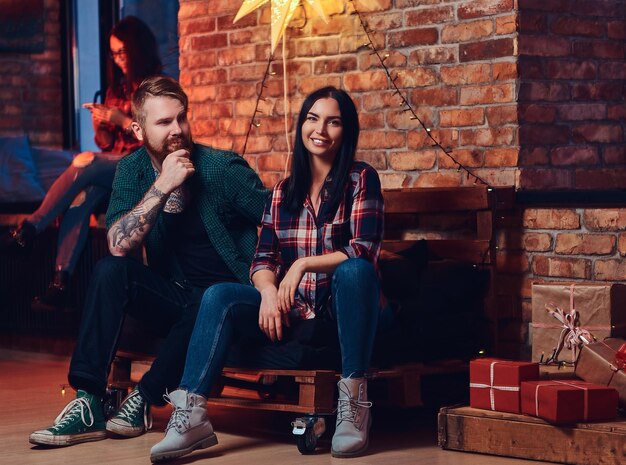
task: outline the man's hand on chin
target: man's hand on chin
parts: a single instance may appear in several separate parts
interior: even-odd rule
[[[190,152],[186,149],[178,149],[166,156],[162,163],[161,174],[155,182],[155,187],[165,194],[169,194],[184,183],[184,181],[192,175],[196,171],[190,158]]]

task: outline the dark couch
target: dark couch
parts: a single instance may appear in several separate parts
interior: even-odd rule
[[[41,202],[45,194],[52,184],[69,165],[75,152],[70,150],[45,148],[32,146],[25,135],[17,136],[0,137],[0,213],[28,213]]]

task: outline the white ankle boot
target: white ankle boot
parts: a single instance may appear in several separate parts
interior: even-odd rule
[[[169,394],[165,399],[173,406],[173,411],[166,429],[166,435],[164,439],[151,448],[151,461],[154,462],[167,460],[183,456],[197,449],[207,448],[217,444],[217,439],[212,426],[208,418],[205,398],[199,395],[190,393],[179,389]]]
[[[350,378],[342,378],[338,383],[338,389],[339,393],[337,410],[336,429],[332,441],[331,454],[335,457],[350,457],[362,454],[367,450],[369,443],[369,429],[371,425],[371,419],[370,408],[372,403],[367,401],[367,380],[363,378],[354,379]]]

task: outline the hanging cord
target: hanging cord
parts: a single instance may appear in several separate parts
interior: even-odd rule
[[[259,108],[260,101],[262,97],[263,90],[266,86],[267,79],[270,74],[270,67],[273,60],[273,55],[270,53],[264,75],[261,82],[258,90],[257,97],[254,110],[251,119],[246,135],[244,144],[241,156],[243,157],[245,155],[250,134],[252,127],[257,127],[261,124],[256,121],[257,114],[262,112]]]
[[[284,102],[284,123],[285,135],[287,146],[287,155],[284,166],[283,177],[286,177],[292,150],[289,135],[289,108],[288,91],[286,53],[286,42],[283,36],[283,57],[282,61],[283,67],[283,80]],[[257,95],[255,106],[247,132],[241,156],[245,155],[252,127],[259,127],[261,123],[256,120],[257,113],[264,113],[259,108],[260,102],[262,98],[263,90],[266,86],[266,82],[270,74],[270,68],[274,56],[270,54],[268,61]]]
[[[286,29],[282,39],[282,53],[283,75],[284,106],[284,122],[285,136],[287,147],[287,156],[286,156],[283,174],[283,178],[286,178],[290,159],[291,157],[291,144],[289,134],[289,124],[288,126],[289,118],[288,81],[286,57],[287,50],[286,49],[286,39],[287,31]]]
[[[466,167],[461,163],[452,155],[452,151],[443,147],[433,136],[430,129],[425,124],[417,115],[408,101],[401,92],[396,83],[397,77],[392,77],[391,73],[385,62],[389,55],[385,54],[383,57],[374,44],[372,37],[373,31],[368,26],[356,6],[355,0],[348,0],[352,5],[354,10],[354,14],[356,14],[368,40],[364,45],[372,49],[372,54],[376,55],[394,90],[394,95],[398,95],[401,100],[401,106],[404,107],[403,111],[411,113],[410,120],[415,120],[419,123],[426,133],[428,137],[432,142],[432,147],[438,148],[450,158],[457,167],[457,170],[462,170],[477,181],[487,186],[491,186],[486,180],[476,174],[470,169]]]
[[[288,30],[284,30],[282,47],[283,59],[283,80],[284,96],[285,132],[288,154],[285,162],[284,173],[285,178],[291,154],[291,144],[288,131],[289,112],[288,97],[287,72],[286,59],[286,43],[285,36]],[[259,108],[259,104],[262,97],[263,88],[267,87],[265,84],[269,76],[275,74],[270,71],[270,66],[274,55],[270,53],[267,66],[258,92],[254,111],[251,117],[251,121],[247,132],[242,153],[242,157],[245,154],[252,127],[259,127],[261,123],[256,120],[257,113],[263,113]],[[308,18],[306,14],[306,10],[301,4],[300,6],[302,9],[303,23],[296,28],[303,29],[308,22]]]
[[[373,31],[368,26],[359,10],[357,9],[355,0],[348,0],[353,6],[354,14],[356,14],[369,42],[363,45],[372,49],[372,54],[376,55],[390,83],[394,90],[394,94],[400,98],[403,111],[411,114],[410,119],[417,121],[424,130],[427,136],[432,141],[432,147],[437,148],[443,152],[457,166],[457,170],[463,170],[470,177],[486,186],[490,187],[490,184],[484,179],[465,166],[452,155],[452,151],[443,147],[434,137],[431,133],[431,130],[417,115],[409,102],[400,90],[396,83],[397,76],[393,78],[391,72],[384,61],[389,57],[388,53],[383,56],[374,44],[372,37]],[[288,151],[285,163],[283,176],[286,176],[288,166],[291,155],[291,146],[288,134],[289,105],[287,100],[288,94],[286,59],[286,41],[283,36],[283,67],[284,79],[283,83],[284,91],[284,112],[285,132]],[[270,74],[270,66],[274,56],[270,54],[268,60],[267,66],[258,92],[254,110],[246,136],[242,153],[242,156],[245,155],[250,134],[252,127],[259,127],[260,123],[256,119],[257,114],[262,112],[259,108],[259,104],[262,97],[263,90],[266,86],[266,82]]]

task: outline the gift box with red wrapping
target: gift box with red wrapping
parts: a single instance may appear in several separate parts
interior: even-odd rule
[[[474,360],[470,362],[470,407],[514,413],[520,413],[520,382],[527,380],[539,380],[539,367],[538,363],[512,361],[488,358]]]
[[[521,383],[521,407],[522,413],[542,418],[550,422],[562,424],[583,421],[591,421],[612,420],[617,416],[618,394],[615,389],[600,385],[577,380],[555,381],[526,381]]]
[[[614,388],[619,392],[619,401],[622,406],[626,408],[626,340],[615,338],[608,338],[602,341],[598,341],[585,346],[583,348],[576,364],[575,371],[576,375],[586,381]]]

